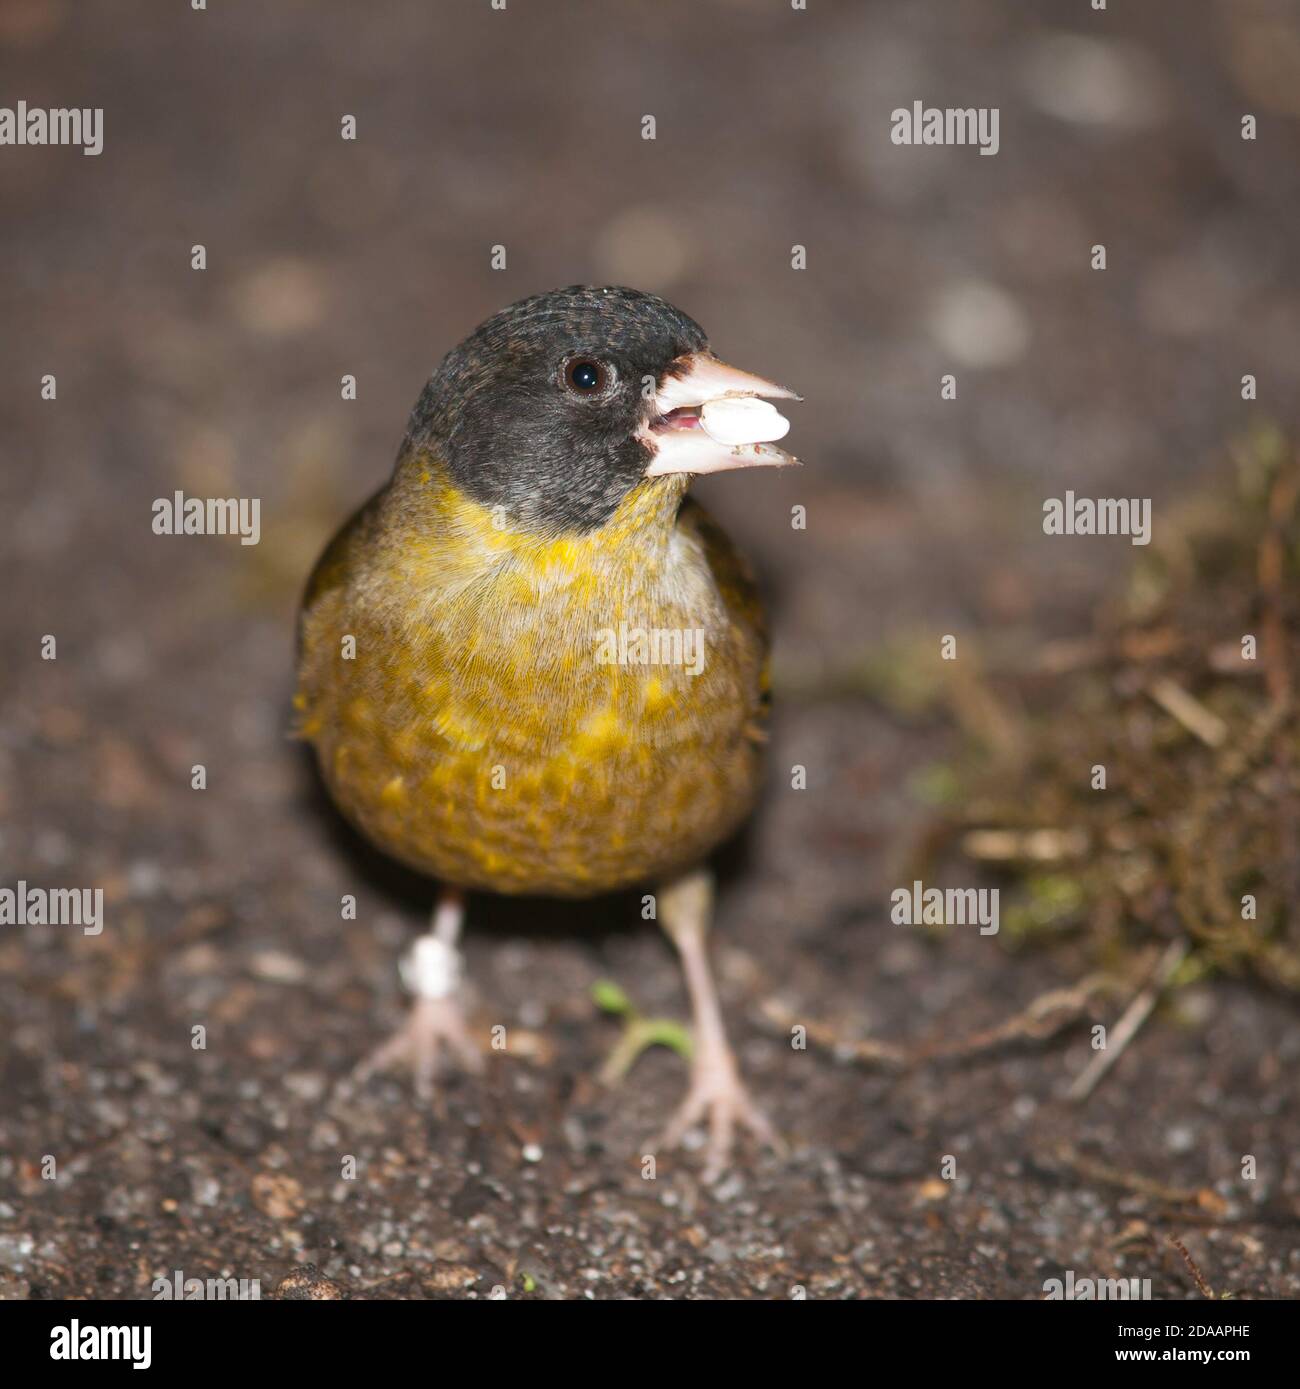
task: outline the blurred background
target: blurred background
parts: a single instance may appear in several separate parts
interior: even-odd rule
[[[730,1296],[1037,1296],[1050,1276],[1151,1276],[1157,1298],[1216,1293],[1295,1297],[1300,1287],[1294,1011],[1287,1000],[1223,979],[1187,988],[1082,1107],[1060,1097],[1091,1056],[1084,1026],[930,1065],[916,1054],[979,1036],[1080,975],[1074,964],[965,933],[929,943],[889,922],[889,896],[931,811],[916,777],[955,737],[947,719],[908,716],[879,655],[951,632],[1028,649],[1081,632],[1134,553],[1126,541],[1044,537],[1042,500],[1064,493],[1151,497],[1155,529],[1258,429],[1291,430],[1300,364],[1300,15],[1288,0],[1194,0],[1092,10],[1083,0],[785,4],[782,0],[510,3],[104,5],[8,0],[0,11],[0,89],[9,105],[104,107],[104,150],[0,148],[0,478],[5,594],[0,672],[0,881],[104,886],[109,925],[97,940],[36,928],[0,931],[0,1295],[143,1295],[159,1273],[260,1277],[269,1291],[296,1265],[314,1264],[322,1296]],[[410,407],[441,355],[488,314],[523,295],[573,282],[622,282],[665,295],[704,325],[721,356],[801,390],[792,437],[802,471],[713,479],[698,492],[754,557],[774,605],[778,702],[770,793],[724,893],[716,939],[727,1009],[753,1083],[793,1146],[790,1161],[747,1153],[720,1194],[699,1192],[687,1157],[643,1183],[636,1155],[686,1081],[681,1057],[656,1049],[613,1094],[591,1081],[619,1026],[591,1003],[593,982],[616,980],[642,1012],[685,1015],[675,960],[626,902],[596,906],[568,928],[539,904],[482,904],[468,953],[487,1019],[508,1022],[513,1054],[426,1114],[400,1078],[339,1102],[335,1084],[398,1017],[397,954],[424,918],[430,889],[362,850],[322,803],[307,758],[287,739],[295,604],[318,548],[387,474]],[[261,498],[262,543],[152,535],[152,502],[174,493]],[[1000,108],[1000,151],[892,145],[890,112],[914,103]],[[789,1020],[816,1025],[825,1044],[791,1053]],[[358,1156],[359,1179],[339,1181],[339,1154]],[[59,1182],[39,1178],[45,1153],[60,1157]]]

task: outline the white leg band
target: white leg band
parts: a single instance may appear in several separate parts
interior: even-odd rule
[[[462,973],[462,962],[460,952],[456,947],[432,934],[426,934],[418,939],[401,961],[399,968],[402,981],[408,991],[419,998],[438,999],[449,997],[458,991]]]

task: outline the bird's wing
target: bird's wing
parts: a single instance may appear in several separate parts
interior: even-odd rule
[[[332,600],[343,601],[345,587],[355,575],[356,558],[372,532],[382,495],[382,489],[359,508],[338,531],[319,557],[308,579],[299,612],[296,635],[297,689],[293,699],[294,715],[292,736],[311,740],[322,725],[319,711],[314,706],[321,689],[320,662],[307,644],[308,624],[326,611]],[[324,619],[328,625],[337,621],[340,614],[336,611]]]
[[[339,529],[319,557],[308,579],[300,608],[297,634],[298,656],[301,657],[304,626],[306,619],[322,598],[343,585],[350,570],[349,557],[354,545],[364,544],[372,529],[384,489],[381,488],[359,507]]]

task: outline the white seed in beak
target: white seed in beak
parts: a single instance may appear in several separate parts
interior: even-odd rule
[[[714,398],[704,403],[700,413],[700,427],[715,442],[729,446],[769,442],[783,438],[790,431],[790,422],[768,401],[752,397],[735,396]]]

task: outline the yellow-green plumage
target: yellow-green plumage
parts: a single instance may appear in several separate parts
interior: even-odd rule
[[[451,884],[500,892],[580,896],[669,876],[700,861],[745,818],[757,794],[765,706],[766,642],[761,609],[750,574],[725,534],[686,494],[684,476],[646,479],[632,488],[607,524],[589,531],[550,537],[515,532],[488,508],[459,492],[435,457],[413,448],[400,460],[393,482],[354,517],[326,550],[309,584],[301,623],[299,730],[315,745],[325,780],[337,804],[372,841],[392,855]],[[704,667],[697,675],[685,664],[607,663],[598,653],[618,627],[703,632]],[[355,659],[343,658],[347,636],[355,638]]]

